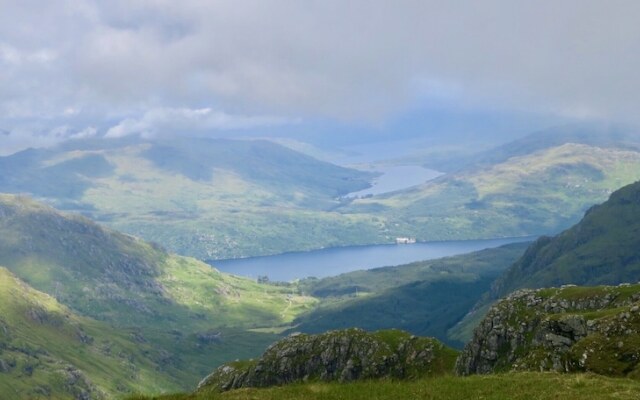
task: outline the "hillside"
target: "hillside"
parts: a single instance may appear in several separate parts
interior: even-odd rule
[[[522,255],[527,243],[518,243],[457,256],[397,266],[348,273],[319,280],[305,280],[300,283],[301,290],[323,300],[318,307],[298,317],[295,322],[296,330],[312,333],[351,327],[359,327],[370,331],[394,328],[403,329],[420,336],[432,336],[452,346],[462,347],[463,343],[448,335],[448,330],[457,323],[489,288],[492,281]]]
[[[502,163],[513,157],[523,156],[569,143],[580,144],[596,147],[625,150],[640,151],[640,136],[635,129],[621,125],[590,122],[582,124],[575,123],[562,126],[556,126],[532,133],[520,138],[477,153],[460,157],[453,157],[449,160],[439,160],[436,165],[428,157],[425,161],[427,167],[440,166],[440,171],[455,172],[467,169],[475,169]]]
[[[368,187],[374,174],[341,167],[315,159],[271,142],[262,140],[245,141],[216,139],[152,140],[127,138],[123,139],[92,139],[72,141],[53,149],[28,150],[6,157],[0,157],[0,192],[28,194],[60,209],[77,212],[122,231],[159,243],[175,252],[204,259],[217,259],[316,248],[320,242],[328,246],[348,242],[366,244],[380,239],[369,234],[362,237],[357,233],[376,224],[371,217],[344,217],[330,211],[340,204],[339,196]]]
[[[117,393],[174,391],[183,387],[177,374],[169,373],[164,363],[167,356],[164,350],[139,339],[132,330],[118,330],[105,323],[81,316],[56,301],[53,297],[35,290],[17,278],[5,268],[0,267],[0,391],[2,399],[79,398],[106,399]]]
[[[0,194],[0,263],[29,285],[48,294],[77,313],[109,324],[115,329],[131,332],[137,340],[163,351],[161,372],[169,375],[183,387],[192,386],[215,365],[233,358],[255,356],[277,337],[272,331],[291,322],[297,314],[313,306],[317,300],[292,293],[290,288],[258,284],[253,281],[221,273],[199,261],[170,254],[158,247],[102,227],[85,218],[60,213],[51,208],[22,197]]]
[[[640,280],[640,209],[640,181],[614,192],[607,201],[590,209],[579,223],[554,237],[543,237],[534,242],[526,252],[492,287],[489,299],[496,299],[520,288],[538,288],[567,284],[588,285],[615,284],[627,282],[636,282]]]
[[[265,140],[179,139],[170,140],[130,138],[118,139],[87,139],[68,142],[52,149],[30,150],[0,158],[0,192],[26,193],[59,209],[77,212],[116,229],[160,244],[171,251],[205,260],[263,255],[328,247],[392,242],[397,236],[412,236],[421,241],[525,236],[555,233],[575,223],[590,205],[604,201],[613,190],[640,178],[640,154],[634,132],[604,131],[596,135],[599,128],[581,127],[541,132],[477,155],[472,161],[454,160],[460,165],[471,165],[416,187],[363,199],[345,198],[346,194],[367,187],[375,174],[336,166]]]
[[[578,286],[535,290],[525,289],[515,292],[495,305],[476,329],[472,340],[465,348],[456,365],[457,373],[465,375],[517,370],[525,371],[589,372],[640,379],[640,285],[623,284],[619,286],[582,287]]]
[[[344,214],[375,213],[385,220],[391,233],[405,232],[401,236],[411,236],[421,240],[434,240],[537,235],[557,232],[577,222],[589,206],[603,201],[615,190],[640,178],[640,153],[636,151],[569,143],[510,158],[498,163],[474,168],[443,176],[412,189],[356,200],[340,209]]]

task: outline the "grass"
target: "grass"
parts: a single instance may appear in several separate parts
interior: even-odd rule
[[[409,399],[438,400],[461,399],[503,400],[556,399],[574,400],[637,399],[640,395],[640,382],[628,379],[610,378],[589,374],[518,373],[463,377],[445,376],[405,382],[391,381],[369,381],[343,384],[333,383],[315,383],[299,384],[266,389],[243,389],[220,394],[203,392],[191,394],[165,396],[153,398],[159,400],[215,400],[219,399],[234,400],[260,400],[315,399],[330,400]],[[136,396],[128,400],[150,400],[150,397]]]
[[[0,392],[3,398],[36,398],[38,394],[50,393],[56,396],[70,395],[75,390],[85,390],[95,396],[107,393],[147,392],[176,390],[182,386],[178,377],[169,376],[158,361],[160,350],[148,344],[136,342],[130,335],[130,331],[116,329],[107,324],[80,316],[58,302],[50,296],[29,287],[4,268],[0,268],[0,360],[9,368],[0,374]],[[77,384],[70,384],[72,371],[78,371]]]
[[[493,294],[493,298],[501,297],[516,289],[524,287],[538,288],[572,284],[592,286],[606,284],[613,285],[625,282],[637,282],[640,271],[640,261],[637,256],[637,250],[640,245],[640,218],[640,205],[637,199],[640,192],[640,183],[628,185],[612,194],[608,201],[591,209],[579,223],[553,238],[542,238],[535,242],[525,256],[514,265],[499,281]],[[579,296],[592,289],[568,288],[567,293]]]

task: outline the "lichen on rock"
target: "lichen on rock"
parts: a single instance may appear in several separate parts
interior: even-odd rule
[[[403,379],[451,372],[457,353],[433,338],[417,337],[398,330],[388,330],[368,333],[363,330],[354,328],[345,330],[333,331],[318,335],[294,334],[270,346],[259,360],[239,361],[226,364],[217,369],[200,383],[199,389],[207,388],[222,391],[245,387],[265,387],[310,380],[321,381],[338,381],[342,382],[360,379],[390,378]]]
[[[570,286],[559,288],[532,290],[525,289],[517,291],[495,304],[474,332],[474,336],[464,349],[456,364],[456,372],[461,375],[478,374],[517,370],[570,372],[575,371],[586,371],[617,376],[640,377],[640,366],[640,285],[625,285],[618,286],[582,287]]]

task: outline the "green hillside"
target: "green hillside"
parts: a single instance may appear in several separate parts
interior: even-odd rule
[[[640,136],[635,129],[621,125],[606,123],[597,123],[592,122],[581,124],[576,123],[560,126],[556,126],[532,133],[523,137],[487,150],[459,157],[454,156],[449,159],[440,160],[435,164],[428,158],[424,161],[428,167],[435,168],[439,166],[441,171],[454,172],[466,169],[474,169],[480,166],[484,167],[502,163],[513,157],[523,156],[569,143],[580,144],[596,147],[625,150],[640,151]]]
[[[105,323],[80,316],[48,295],[35,290],[17,278],[6,269],[0,267],[0,392],[3,399],[83,398],[87,396],[93,399],[109,398],[115,393],[175,391],[183,386],[178,375],[169,374],[163,367],[164,350],[139,339],[132,330],[118,330]]]
[[[433,240],[535,235],[559,231],[578,221],[589,206],[603,201],[615,190],[640,178],[640,153],[636,151],[569,143],[510,158],[503,162],[486,166],[481,165],[439,178],[413,189],[356,200],[341,209],[345,214],[374,213],[383,218],[390,233],[400,236],[412,236],[420,240]]]
[[[345,217],[331,210],[340,204],[339,196],[367,187],[374,174],[341,167],[315,159],[271,142],[260,140],[247,141],[214,139],[162,140],[147,140],[128,138],[119,140],[89,140],[70,142],[56,148],[45,150],[28,150],[6,157],[0,157],[0,192],[27,193],[60,209],[79,212],[119,230],[159,243],[173,251],[203,259],[213,259],[277,253],[296,249],[300,250],[349,243],[369,243],[381,240],[371,228],[377,224],[373,216],[357,216]]]
[[[336,166],[265,140],[178,139],[172,140],[129,138],[108,140],[90,139],[69,142],[51,149],[31,150],[0,158],[0,192],[26,193],[59,209],[78,212],[118,230],[161,244],[171,251],[205,260],[272,254],[337,246],[389,243],[399,236],[412,236],[422,241],[505,237],[555,233],[575,223],[590,205],[603,201],[614,190],[640,178],[640,153],[634,135],[615,131],[592,135],[592,130],[582,127],[538,133],[464,160],[450,160],[464,167],[418,187],[364,199],[345,198],[346,194],[366,187],[375,174]]]
[[[640,248],[640,181],[614,192],[607,201],[590,209],[579,223],[555,237],[543,237],[534,242],[526,252],[493,286],[490,296],[493,299],[503,296],[518,288],[536,288],[571,284],[586,285],[615,284],[627,282],[638,282],[640,278],[640,256],[638,252]]]
[[[292,293],[291,288],[258,284],[251,280],[224,274],[197,260],[176,256],[133,237],[105,229],[85,218],[61,213],[20,196],[0,195],[0,263],[22,280],[38,290],[47,293],[77,313],[107,323],[115,329],[131,332],[137,340],[162,351],[162,363],[157,369],[185,388],[193,385],[215,365],[234,358],[256,356],[278,336],[270,332],[284,329],[298,314],[314,306],[316,299]]]

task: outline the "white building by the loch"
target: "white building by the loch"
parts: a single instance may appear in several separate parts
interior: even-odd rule
[[[415,238],[403,237],[397,237],[396,240],[396,244],[412,244],[416,243],[416,239]]]

